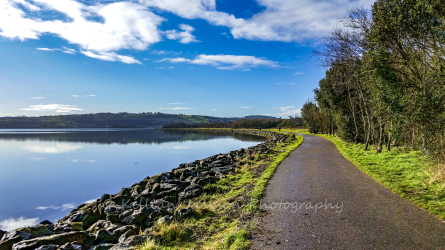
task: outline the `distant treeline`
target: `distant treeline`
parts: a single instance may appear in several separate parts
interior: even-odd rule
[[[292,116],[288,119],[273,119],[269,118],[269,119],[264,118],[248,119],[242,119],[234,121],[228,122],[220,122],[204,124],[177,123],[174,123],[166,125],[162,128],[231,128],[235,129],[248,128],[256,128],[260,129],[277,128],[277,127],[284,128],[288,127],[289,128],[295,127],[303,125],[303,120],[299,117],[292,117]]]
[[[315,101],[308,101],[302,109],[302,117],[309,130],[314,133],[335,133],[347,141],[364,143],[367,147],[372,144],[378,153],[386,146],[389,151],[392,145],[401,145],[423,150],[443,163],[445,159],[445,6],[443,1],[431,0],[412,0],[408,1],[392,0],[378,0],[373,4],[371,13],[363,8],[350,11],[349,19],[343,20],[344,29],[336,29],[326,38],[323,49],[315,52],[323,66],[327,68],[326,77],[319,82],[319,86],[315,91]]]
[[[154,113],[140,113],[136,114],[130,113],[123,112],[119,113],[107,113],[85,114],[62,115],[52,116],[28,117],[24,116],[20,117],[0,117],[0,128],[160,128],[166,124],[175,123],[204,123],[229,122],[237,120],[242,118],[222,118],[205,116],[174,114]]]

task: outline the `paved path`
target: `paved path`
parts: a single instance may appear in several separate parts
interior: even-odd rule
[[[261,202],[262,208],[269,208],[262,217],[258,228],[253,235],[253,249],[445,249],[445,223],[397,195],[374,180],[360,170],[342,156],[333,143],[321,137],[305,135],[304,142],[283,161],[267,187],[265,196]]]

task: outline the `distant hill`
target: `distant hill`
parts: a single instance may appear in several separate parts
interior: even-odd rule
[[[217,123],[222,123],[231,122],[244,118],[225,118],[206,116],[174,114],[154,113],[150,112],[137,114],[122,112],[120,113],[107,113],[85,114],[60,115],[52,116],[28,117],[0,117],[0,128],[160,128],[167,124],[178,123],[194,124]]]
[[[250,116],[246,116],[242,119],[276,119],[278,118],[270,116],[256,115],[252,115]]]

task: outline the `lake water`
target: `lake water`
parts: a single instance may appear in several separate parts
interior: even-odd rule
[[[180,131],[167,131],[144,129],[17,129],[0,129],[0,229],[9,231],[19,227],[33,225],[45,220],[55,222],[83,203],[99,198],[104,194],[114,194],[127,187],[146,178],[176,168],[179,164],[190,162],[220,153],[227,153],[232,150],[249,147],[264,141],[263,138],[241,134],[225,135],[208,133],[195,133]]]

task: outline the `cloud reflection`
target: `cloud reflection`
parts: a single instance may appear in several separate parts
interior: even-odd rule
[[[74,209],[75,207],[75,205],[71,203],[67,204],[63,204],[62,206],[46,206],[48,207],[42,206],[35,208],[39,210],[44,210],[51,209],[64,211],[70,209]]]
[[[5,231],[10,231],[20,228],[28,226],[32,226],[38,224],[38,222],[39,218],[33,218],[25,219],[25,218],[21,216],[21,217],[16,219],[12,218],[4,220],[5,221],[0,221],[0,229],[4,230]]]
[[[75,145],[64,143],[57,143],[53,145],[27,145],[23,148],[31,152],[36,153],[56,154],[61,153],[74,152],[79,149],[83,148],[83,146],[81,145]]]
[[[31,157],[30,159],[34,161],[43,161],[46,159],[42,157]]]
[[[188,146],[160,146],[161,149],[166,149],[181,150],[185,150],[192,149],[192,147]]]

